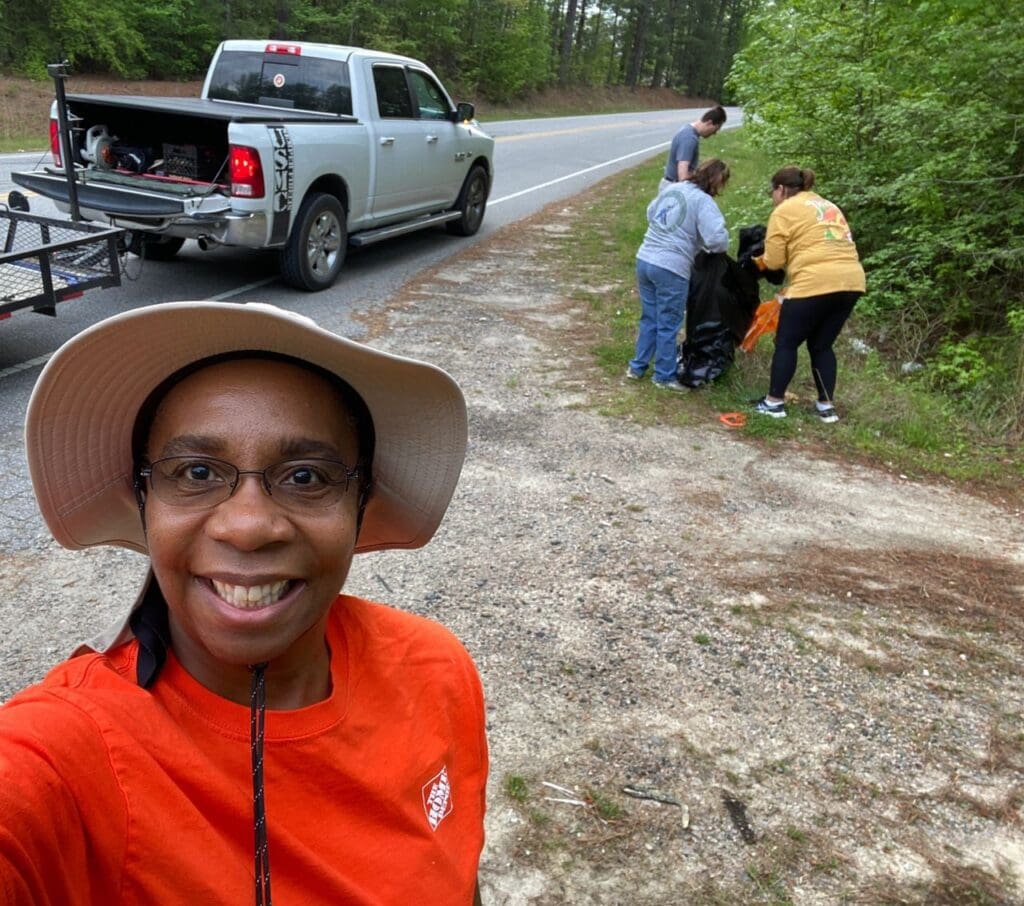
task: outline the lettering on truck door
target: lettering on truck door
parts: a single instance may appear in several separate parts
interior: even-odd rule
[[[268,126],[273,152],[272,197],[272,220],[270,240],[272,244],[284,243],[288,236],[293,203],[294,177],[293,171],[294,153],[292,140],[288,129],[283,126]]]

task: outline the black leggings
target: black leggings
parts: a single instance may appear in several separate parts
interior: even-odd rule
[[[798,347],[806,341],[810,357],[812,371],[820,402],[831,402],[834,397],[837,373],[837,362],[832,346],[860,296],[861,292],[837,292],[798,299],[786,299],[781,308],[771,368],[769,396],[781,400],[795,373]]]

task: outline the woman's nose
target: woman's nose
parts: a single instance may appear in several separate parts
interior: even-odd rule
[[[216,540],[225,542],[240,549],[250,550],[289,539],[294,531],[294,527],[288,515],[267,490],[263,474],[259,472],[240,472],[238,481],[230,497],[214,507],[206,524],[206,532]]]

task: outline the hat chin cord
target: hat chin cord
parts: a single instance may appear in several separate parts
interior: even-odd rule
[[[267,661],[249,666],[252,675],[250,695],[250,737],[252,766],[255,874],[255,906],[271,906],[271,890],[263,773],[264,761],[263,756],[266,694],[265,685],[265,672]]]
[[[267,837],[264,780],[263,776],[266,697],[265,674],[268,662],[249,665],[251,675],[250,694],[250,739],[253,798],[255,906],[272,906],[268,841]],[[145,507],[145,490],[137,479],[133,484],[144,536],[146,532]],[[162,654],[159,663],[145,681],[140,680],[140,685],[147,686],[163,661]],[[365,502],[361,500],[358,518],[360,523]]]

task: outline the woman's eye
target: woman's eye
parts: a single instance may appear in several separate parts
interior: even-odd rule
[[[222,471],[217,469],[216,465],[210,462],[199,460],[182,460],[176,464],[170,473],[170,477],[176,482],[193,485],[212,483],[225,480]]]
[[[292,468],[284,477],[284,483],[302,487],[306,487],[318,485],[324,482],[324,476],[317,470],[308,466]]]

